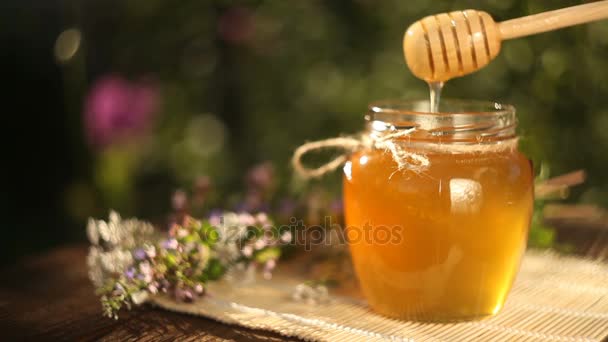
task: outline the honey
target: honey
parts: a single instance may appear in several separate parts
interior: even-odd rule
[[[385,150],[372,147],[353,153],[344,168],[344,200],[347,235],[354,266],[362,290],[370,306],[379,313],[396,318],[430,321],[448,321],[480,318],[493,315],[501,308],[515,278],[526,243],[533,205],[533,172],[529,160],[515,148],[493,148],[513,136],[515,119],[514,112],[507,110],[495,115],[487,111],[480,117],[439,114],[405,113],[393,106],[391,112],[376,106],[373,121],[382,113],[385,123],[417,127],[420,133],[398,142],[411,152],[426,156],[430,165],[423,171],[399,170],[393,156]],[[482,139],[494,139],[478,150],[474,149],[482,131]],[[468,148],[449,149],[450,145],[463,144]],[[436,129],[443,131],[437,142]]]

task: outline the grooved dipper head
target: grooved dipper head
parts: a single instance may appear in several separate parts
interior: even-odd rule
[[[404,36],[403,46],[406,63],[415,76],[429,82],[440,82],[471,73],[487,65],[499,53],[501,41],[497,25],[487,12],[472,10],[466,10],[435,15],[426,17],[410,26]]]

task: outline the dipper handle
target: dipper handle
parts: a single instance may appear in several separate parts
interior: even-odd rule
[[[595,21],[608,18],[608,0],[604,0],[566,8],[550,11],[509,20],[499,23],[499,29],[502,40],[517,38],[544,32],[556,30],[562,28]]]

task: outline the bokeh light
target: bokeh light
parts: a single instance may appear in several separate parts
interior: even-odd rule
[[[82,34],[80,30],[75,28],[71,28],[64,31],[57,37],[54,48],[54,53],[56,60],[60,63],[66,63],[70,61],[79,50],[81,45],[82,38]]]

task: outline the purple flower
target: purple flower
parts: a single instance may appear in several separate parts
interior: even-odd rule
[[[167,249],[168,250],[174,250],[178,248],[178,242],[176,239],[172,238],[168,239],[166,239],[163,243],[163,248]]]
[[[194,297],[192,291],[187,289],[183,289],[179,287],[175,289],[175,293],[174,294],[177,299],[185,302],[189,302],[193,301]]]
[[[341,199],[337,199],[333,201],[332,201],[330,205],[330,212],[335,215],[339,215],[342,213],[343,209],[343,203]]]
[[[164,292],[166,293],[168,288],[170,287],[170,284],[168,280],[164,279],[160,279],[158,284],[158,288],[159,288]]]
[[[214,209],[210,211],[209,220],[209,222],[211,225],[216,227],[221,225],[222,223],[222,219],[223,211],[222,211],[218,209]]]
[[[255,219],[251,214],[244,212],[242,212],[238,214],[238,219],[240,224],[247,226],[253,226],[255,223]]]
[[[272,271],[276,266],[276,261],[277,260],[271,259],[265,263],[263,273],[263,277],[266,279],[271,279],[272,277]]]
[[[153,271],[151,265],[146,261],[139,264],[139,272],[140,270],[139,278],[143,280],[144,282],[148,283],[152,282],[153,278]]]
[[[273,185],[274,179],[275,174],[273,165],[269,162],[264,162],[253,167],[249,171],[246,178],[248,186],[255,189],[264,190],[268,190]]]
[[[250,245],[248,245],[244,247],[243,246],[242,253],[245,257],[251,257],[251,256],[253,253],[253,247]]]
[[[188,197],[185,191],[181,190],[176,190],[173,195],[171,200],[172,204],[173,210],[178,211],[186,210],[188,202]]]
[[[142,260],[146,259],[147,255],[146,251],[142,248],[138,248],[134,250],[133,255],[136,260]]]
[[[183,300],[187,302],[189,302],[193,301],[194,297],[194,296],[191,290],[185,290],[183,293]]]
[[[273,270],[276,266],[276,261],[275,259],[271,259],[266,262],[265,267],[266,270]]]
[[[114,292],[118,295],[123,294],[124,292],[124,288],[120,283],[116,283],[114,287]]]
[[[283,233],[280,238],[282,242],[287,243],[291,242],[292,238],[292,233],[289,231],[287,231]]]
[[[159,106],[159,89],[153,82],[131,82],[118,75],[108,75],[101,78],[94,83],[85,101],[84,112],[84,119],[86,134],[90,144],[97,147],[104,147],[116,142],[125,140],[143,135],[148,132],[152,125],[153,117]]]
[[[155,246],[148,246],[145,248],[145,252],[148,257],[152,259],[156,257],[156,250]]]
[[[244,201],[238,203],[235,207],[235,212],[253,212],[258,211],[265,212],[269,211],[270,207],[268,203],[266,202],[264,193],[258,190],[254,189],[250,189],[250,190],[246,195]]]
[[[126,270],[125,275],[128,279],[133,279],[135,275],[135,269],[134,267],[130,267]]]
[[[269,219],[266,213],[260,212],[255,217],[255,218],[260,224],[264,225],[268,223],[269,223]]]
[[[254,242],[254,246],[253,247],[257,250],[263,249],[263,248],[267,246],[267,244],[265,240],[263,239],[259,239]]]
[[[287,198],[282,200],[281,199],[278,210],[280,216],[285,218],[288,217],[292,216],[296,210],[298,203],[291,199]]]

